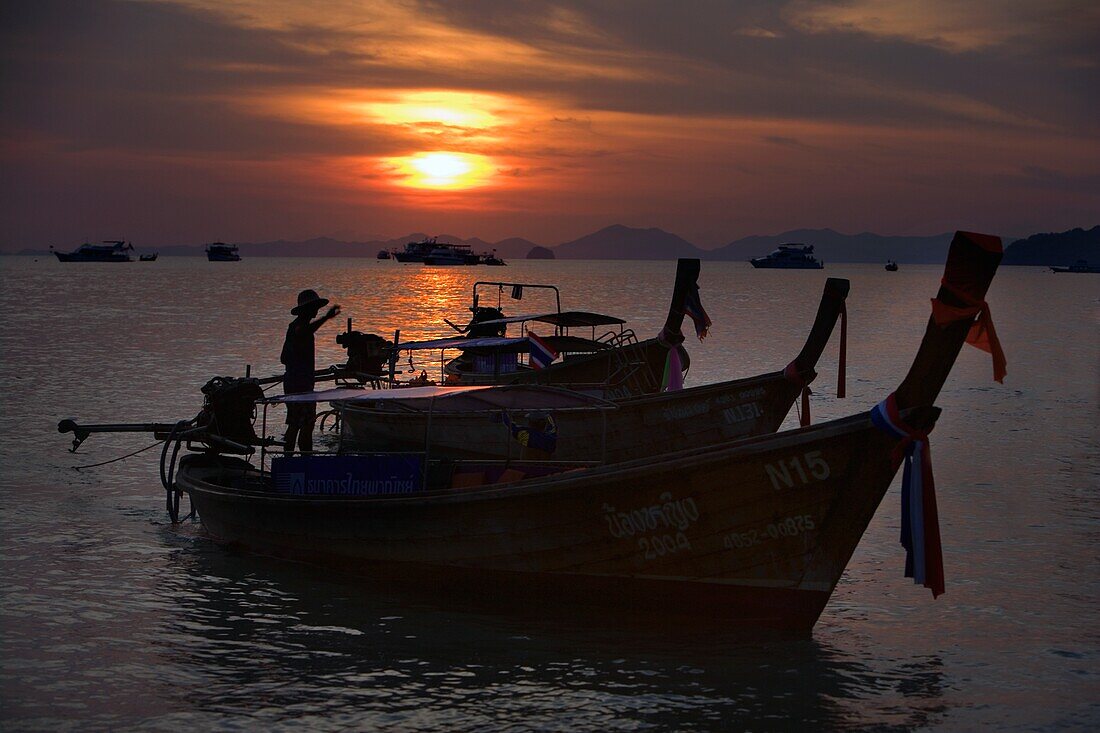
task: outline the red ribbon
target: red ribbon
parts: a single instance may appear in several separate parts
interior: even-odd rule
[[[803,380],[795,362],[793,361],[783,370],[783,374],[786,379],[801,388],[801,396],[800,427],[808,427],[811,423],[809,397],[811,393],[809,383]]]
[[[938,327],[942,328],[957,321],[975,318],[967,335],[966,342],[983,351],[991,354],[995,381],[1002,383],[1006,373],[1006,359],[993,324],[988,304],[985,300],[980,300],[957,288],[944,279],[940,283],[952,294],[967,305],[963,307],[950,306],[937,298],[932,299],[933,318]]]
[[[846,348],[847,318],[846,303],[842,301],[840,308],[841,329],[840,334],[837,398],[845,398],[846,394]]]

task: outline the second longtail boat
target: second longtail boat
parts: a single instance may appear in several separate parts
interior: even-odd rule
[[[337,399],[348,392],[338,390],[330,393],[340,414],[344,444],[356,449],[390,451],[418,449],[429,443],[435,455],[463,458],[498,459],[536,455],[557,460],[617,462],[662,452],[702,447],[742,437],[776,432],[800,394],[803,398],[801,413],[805,424],[809,424],[809,385],[816,377],[815,367],[837,323],[841,319],[841,375],[844,369],[848,280],[830,277],[826,282],[816,318],[802,351],[785,369],[737,380],[653,394],[617,398],[599,409],[561,408],[551,392],[540,402],[531,395],[529,387],[511,401],[479,400],[476,392],[461,402],[435,399],[446,391],[410,393],[404,400],[399,394],[364,394],[347,401]],[[676,324],[675,313],[670,313],[670,323]]]

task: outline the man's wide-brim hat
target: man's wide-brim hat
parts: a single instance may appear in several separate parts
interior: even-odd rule
[[[300,292],[297,298],[297,306],[290,310],[293,315],[300,315],[309,312],[315,312],[330,302],[328,299],[322,298],[313,289],[308,289]]]

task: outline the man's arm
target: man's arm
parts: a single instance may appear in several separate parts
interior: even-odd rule
[[[325,315],[310,323],[309,326],[310,330],[315,333],[323,324],[339,315],[340,311],[339,305],[333,305],[326,313]]]

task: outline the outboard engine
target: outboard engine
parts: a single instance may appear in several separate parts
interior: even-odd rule
[[[472,338],[503,337],[506,331],[506,324],[478,325],[484,322],[503,318],[504,314],[500,309],[489,307],[479,307],[475,306],[472,310],[473,316],[467,328],[467,337]]]
[[[256,379],[248,378],[214,377],[200,389],[205,396],[203,409],[198,417],[198,422],[212,435],[224,438],[242,446],[254,446],[262,443],[253,428],[256,402],[264,397],[262,389]],[[218,448],[220,452],[241,452],[219,443]]]
[[[347,366],[348,371],[376,376],[384,374],[386,370],[394,343],[374,334],[364,333],[357,331],[347,331],[336,335],[336,342],[346,349],[348,355]]]

